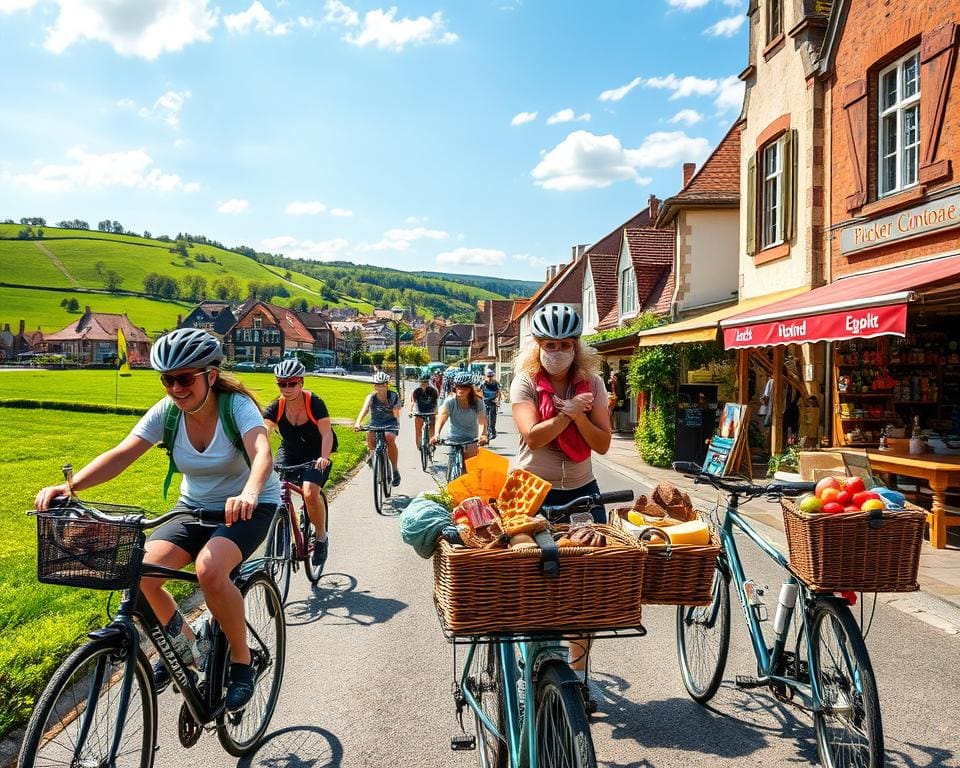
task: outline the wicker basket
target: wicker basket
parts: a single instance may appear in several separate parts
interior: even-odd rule
[[[640,601],[646,549],[630,536],[610,526],[598,524],[597,529],[607,537],[607,546],[601,548],[563,547],[559,549],[560,572],[558,578],[545,578],[541,572],[540,548],[479,550],[455,547],[441,539],[434,557],[435,600],[444,630],[457,635],[482,635],[498,633],[527,633],[583,631],[632,628],[640,625],[641,613]]]
[[[917,576],[926,514],[922,509],[910,505],[904,510],[887,510],[880,512],[856,512],[827,515],[802,513],[793,501],[785,499],[781,501],[789,550],[790,569],[806,584],[817,591],[906,592],[919,590]]]
[[[715,532],[711,529],[711,540],[709,545],[690,545],[670,547],[665,544],[646,542],[648,553],[644,569],[642,599],[645,604],[679,605],[707,605],[711,602],[714,572],[721,547]],[[614,509],[610,519],[613,525],[625,530],[624,517],[630,508]]]

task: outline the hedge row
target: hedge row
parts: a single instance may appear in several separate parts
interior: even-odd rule
[[[101,404],[25,399],[13,399],[11,400],[0,400],[0,407],[28,409],[47,409],[109,414],[142,416],[146,412],[145,408],[133,406],[112,406]]]

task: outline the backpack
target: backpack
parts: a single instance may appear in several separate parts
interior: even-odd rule
[[[168,454],[169,459],[168,472],[163,485],[163,497],[166,499],[173,475],[179,471],[173,457],[173,447],[182,416],[182,412],[174,403],[170,403],[164,418],[163,440],[160,446],[164,448]],[[251,463],[235,420],[232,406],[235,393],[218,396],[218,415],[224,431],[228,439],[241,454],[249,467]]]
[[[319,431],[319,425],[318,420],[312,411],[312,399],[314,395],[309,390],[303,390],[305,401],[305,406],[308,419]],[[276,419],[277,424],[282,417],[285,409],[285,398],[281,397],[278,400]],[[331,453],[337,452],[338,448],[338,439],[336,433],[333,431],[333,444],[331,449]]]

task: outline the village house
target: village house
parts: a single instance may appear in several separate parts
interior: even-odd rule
[[[240,361],[263,363],[278,361],[286,352],[297,350],[314,351],[315,341],[313,336],[293,310],[257,300],[250,306],[224,336],[224,350],[227,357]]]
[[[203,301],[196,306],[184,317],[178,319],[177,327],[190,327],[203,329],[215,335],[221,339],[237,321],[230,303],[221,301]]]
[[[150,339],[144,330],[134,325],[125,314],[94,313],[88,305],[80,318],[59,331],[46,335],[45,340],[49,352],[62,354],[80,364],[100,364],[109,363],[116,358],[118,349],[118,329],[122,329],[126,340],[128,359],[131,365],[144,363],[149,360]]]

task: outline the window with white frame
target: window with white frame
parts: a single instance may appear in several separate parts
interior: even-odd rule
[[[255,315],[252,320],[253,328],[258,329],[262,327],[262,315]]]
[[[882,71],[879,76],[879,123],[878,196],[882,197],[915,185],[918,181],[919,148],[920,66],[918,51],[913,51]]]
[[[762,186],[761,227],[762,247],[766,248],[783,242],[783,142],[781,138],[764,147],[761,154],[762,168]]]
[[[632,264],[628,264],[620,273],[620,294],[619,299],[621,316],[630,314],[635,312],[637,308],[636,283],[635,274]]]
[[[782,6],[782,0],[768,0],[767,5],[767,43],[771,42],[782,33],[783,29]]]
[[[591,287],[586,290],[584,304],[585,302],[584,313],[587,327],[594,328],[597,322],[596,311],[596,307],[594,295],[594,289]]]

